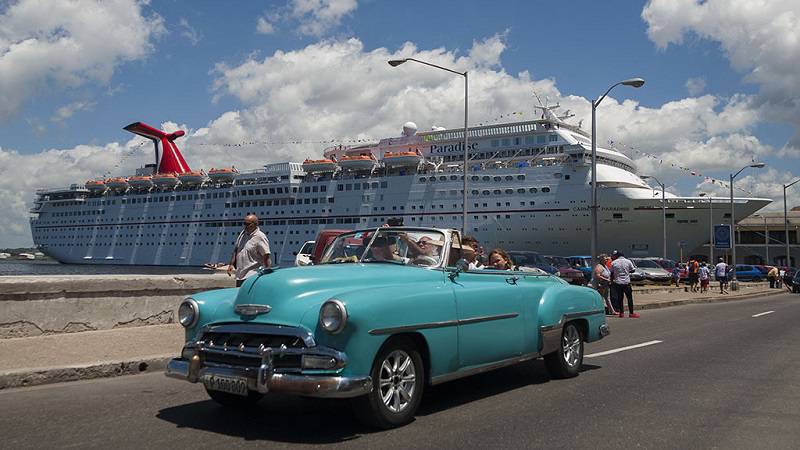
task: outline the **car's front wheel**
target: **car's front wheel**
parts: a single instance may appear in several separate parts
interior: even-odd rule
[[[570,322],[563,327],[559,350],[544,356],[545,365],[551,377],[556,378],[569,378],[578,375],[580,369],[582,364],[584,353],[584,346],[583,337],[580,330],[574,322]]]
[[[407,424],[412,420],[421,400],[425,381],[423,361],[412,340],[403,337],[391,339],[383,346],[376,357],[371,372],[373,387],[371,394],[353,399],[354,412],[359,420],[371,426],[383,429],[391,428]]]
[[[225,407],[241,409],[249,408],[253,406],[262,399],[263,395],[259,392],[249,391],[247,396],[243,396],[209,389],[205,389],[211,399]]]

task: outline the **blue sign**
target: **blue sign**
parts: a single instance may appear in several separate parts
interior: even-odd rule
[[[718,249],[731,249],[730,229],[730,225],[725,224],[723,225],[714,225],[714,247]]]

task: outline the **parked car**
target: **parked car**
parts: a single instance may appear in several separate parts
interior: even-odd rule
[[[751,265],[755,268],[761,272],[763,278],[766,278],[769,271],[772,267],[773,266],[761,265]]]
[[[299,251],[295,252],[296,257],[295,260],[295,266],[305,266],[311,264],[311,257],[315,241],[306,241],[303,245]]]
[[[328,245],[331,242],[339,235],[350,231],[352,230],[329,229],[325,229],[320,231],[315,240],[315,243],[311,253],[310,260],[311,264],[316,264],[320,259]]]
[[[585,278],[587,283],[591,281],[593,268],[591,256],[569,256],[567,258],[573,268],[580,270],[583,274]]]
[[[583,274],[580,270],[572,268],[569,262],[565,257],[555,256],[544,256],[545,260],[557,269],[560,277],[568,282],[569,284],[582,285],[587,283]]]
[[[761,271],[752,265],[737,264],[735,267],[736,275],[737,280],[742,281],[761,281],[765,279],[765,275],[762,275]]]
[[[791,289],[793,293],[800,293],[800,271],[795,271],[793,276],[791,280]]]
[[[671,273],[672,269],[678,264],[674,260],[666,259],[658,257],[643,258],[648,259],[653,261],[665,270]]]
[[[652,259],[638,258],[631,258],[631,260],[642,272],[646,280],[658,283],[669,283],[672,277],[671,273],[663,268]]]
[[[646,280],[646,276],[643,270],[637,266],[637,265],[631,258],[631,261],[634,267],[634,271],[630,273],[630,278],[631,284],[643,284]]]
[[[185,329],[185,344],[179,356],[167,363],[166,376],[202,384],[211,398],[226,407],[248,407],[269,393],[318,397],[351,398],[357,418],[382,429],[399,426],[412,421],[427,386],[542,357],[551,377],[566,378],[578,375],[584,356],[584,343],[599,340],[608,333],[601,296],[592,289],[568,285],[564,280],[547,274],[500,270],[469,270],[469,263],[461,258],[460,233],[451,229],[385,227],[341,234],[330,244],[317,265],[300,268],[267,268],[248,278],[241,287],[196,293],[179,304],[179,320]],[[437,250],[434,264],[414,254],[407,242],[427,236]]]
[[[509,251],[507,252],[512,259],[515,265],[526,267],[537,268],[544,271],[549,274],[558,276],[558,268],[546,260],[545,257],[534,251]]]

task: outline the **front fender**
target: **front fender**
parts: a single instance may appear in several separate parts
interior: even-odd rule
[[[318,322],[318,308],[309,310],[302,319],[302,324],[314,332],[316,343],[342,351],[347,354],[348,362],[343,371],[342,376],[368,376],[375,357],[381,346],[393,335],[405,332],[416,332],[425,339],[429,356],[428,377],[454,370],[458,365],[457,348],[457,327],[453,326],[416,330],[403,330],[403,328],[424,323],[437,323],[451,321],[456,318],[455,300],[451,289],[442,281],[417,284],[412,291],[407,285],[376,287],[343,292],[335,297],[344,303],[349,318],[344,330],[337,334],[331,334],[322,329]]]
[[[214,322],[220,317],[228,314],[232,310],[239,288],[227,288],[202,292],[188,296],[197,302],[199,310],[199,318],[196,324],[192,327],[185,329],[185,340],[186,342],[198,339],[197,333],[207,324]]]

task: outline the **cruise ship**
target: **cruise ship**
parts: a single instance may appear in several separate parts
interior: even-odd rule
[[[274,260],[282,265],[293,265],[295,252],[324,228],[350,229],[382,226],[391,217],[402,218],[405,225],[462,228],[464,129],[435,129],[419,132],[412,122],[404,124],[401,135],[362,145],[326,148],[321,159],[267,164],[257,170],[239,171],[232,167],[192,170],[174,142],[185,133],[166,133],[137,121],[124,129],[153,141],[156,162],[144,166],[133,175],[91,180],[64,188],[38,189],[29,222],[36,247],[63,263],[96,264],[201,266],[207,263],[228,262],[245,214],[255,213],[269,239]],[[494,247],[562,255],[587,255],[590,243],[591,135],[555,114],[556,107],[541,106],[541,119],[468,128],[467,233],[476,237],[487,250]],[[605,252],[617,249],[629,256],[662,256],[662,192],[648,185],[638,174],[633,160],[617,150],[597,147],[599,250]],[[666,193],[668,258],[708,242],[710,223],[729,222],[729,198],[683,197]],[[736,221],[743,219],[770,203],[768,199],[736,198]]]

